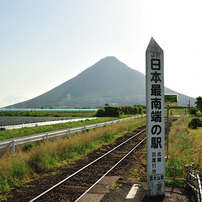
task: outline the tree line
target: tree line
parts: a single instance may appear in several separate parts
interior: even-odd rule
[[[196,98],[196,103],[195,101],[196,107],[192,108],[189,109],[189,113],[193,116],[201,117],[202,113],[202,97],[200,96]],[[202,120],[199,118],[193,118],[189,124],[188,123],[189,128],[196,129],[199,127],[202,127]]]
[[[201,116],[202,114],[202,97],[200,96],[196,98],[196,102],[195,103],[196,107],[193,107],[189,109],[189,113],[194,116]]]
[[[97,113],[96,114],[97,117],[119,117],[121,115],[125,115],[123,114],[127,115],[129,114],[133,115],[138,114],[142,114],[143,112],[143,107],[141,106],[119,106],[113,107],[106,105],[105,107],[98,109]]]

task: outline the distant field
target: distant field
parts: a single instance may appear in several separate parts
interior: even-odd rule
[[[11,117],[7,116],[0,116],[0,126],[2,126],[16,125],[23,124],[34,123],[43,122],[52,121],[65,120],[69,120],[74,118],[68,117],[21,117],[9,116]]]
[[[117,118],[107,117],[105,118],[98,118],[93,120],[79,121],[80,122],[64,123],[56,124],[44,126],[30,127],[32,128],[24,127],[26,128],[8,130],[0,131],[0,140],[2,140],[12,138],[25,136],[40,133],[53,131],[63,129],[71,128],[76,127],[103,122],[112,120],[117,119]],[[39,118],[38,121],[41,117],[42,118],[41,120],[49,119],[50,118],[67,119],[71,117],[92,117],[96,114],[95,112],[89,113],[64,113],[44,112],[18,112],[13,113],[0,113],[0,115],[6,115],[10,114],[11,117],[8,117],[0,116],[0,120],[4,118],[8,120],[7,121],[3,122],[8,124],[11,119],[15,120],[24,120],[28,119],[32,120],[36,120],[35,118]],[[188,113],[188,112],[187,108],[175,107],[170,109],[170,114],[175,115],[183,114]],[[128,116],[134,116],[132,115],[121,115],[119,118],[124,118]],[[165,111],[165,116],[166,114],[166,109]],[[0,121],[0,126],[2,125]]]
[[[13,138],[26,136],[35,134],[47,132],[59,130],[70,128],[78,127],[86,125],[94,124],[104,122],[114,120],[118,118],[110,117],[106,117],[104,118],[98,118],[90,120],[90,119],[78,121],[76,122],[60,123],[56,124],[41,126],[29,127],[25,127],[17,129],[3,130],[0,131],[0,141],[2,140],[9,139]],[[123,118],[125,117],[120,117]]]
[[[97,113],[95,112],[36,112],[30,111],[24,112],[26,111],[23,111],[19,112],[0,112],[0,117],[5,116],[7,116],[12,117],[10,116],[17,117],[91,117],[95,115]]]
[[[60,112],[65,113],[63,112],[70,113],[79,113],[83,112],[81,113],[86,112],[95,112],[98,110],[96,109],[32,109],[26,108],[28,109],[0,109],[0,113],[17,112],[17,113],[20,112]]]

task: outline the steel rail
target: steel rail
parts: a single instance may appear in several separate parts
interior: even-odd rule
[[[98,183],[108,174],[116,167],[129,155],[141,144],[142,144],[142,142],[146,140],[146,137],[142,140],[131,150],[123,157],[110,169],[98,180],[87,190],[74,202],[77,202],[86,194]]]
[[[137,133],[133,136],[123,142],[111,150],[101,156],[85,166],[71,175],[61,181],[44,192],[34,198],[35,199],[30,200],[30,202],[36,201],[36,200],[45,195],[49,192],[57,187],[77,174],[85,169],[91,165],[98,161],[112,152],[117,149],[121,146],[129,141],[142,133],[146,130],[146,128]]]

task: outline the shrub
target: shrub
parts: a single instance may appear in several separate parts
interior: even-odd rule
[[[20,179],[21,179],[27,176],[29,172],[28,167],[27,167],[25,162],[19,159],[18,161],[18,159],[14,161],[12,167],[12,176],[15,180],[15,178]]]
[[[8,190],[9,190],[9,186],[7,180],[5,180],[0,174],[0,192],[2,192]]]
[[[190,108],[189,113],[190,115],[195,116],[197,115],[197,109],[195,108]]]
[[[143,108],[141,107],[139,107],[139,114],[142,114],[143,112]]]
[[[19,184],[20,182],[21,181],[25,179],[30,173],[29,168],[26,164],[26,161],[19,156],[15,156],[14,158],[10,156],[4,155],[6,156],[2,157],[0,167],[0,193],[8,190],[15,185]]]
[[[35,147],[35,144],[33,143],[29,143],[25,144],[22,148],[23,151],[28,151]]]
[[[103,108],[102,108],[98,110],[96,114],[97,117],[104,117],[105,116],[105,112]]]
[[[202,121],[198,118],[193,118],[189,124],[188,125],[189,128],[193,129],[197,129],[197,127],[202,127]]]
[[[105,107],[105,116],[110,117],[119,117],[119,112],[118,108],[114,107]]]
[[[197,111],[196,115],[198,116],[196,117],[201,117],[201,113],[202,114],[200,111]]]
[[[195,101],[196,107],[202,114],[202,97],[200,96],[196,98],[196,103]]]
[[[116,107],[110,107],[108,106],[103,109],[104,108],[102,108],[97,111],[96,116],[99,117],[119,117],[120,114],[118,108]]]
[[[104,143],[111,141],[113,139],[113,135],[110,134],[106,132],[104,132],[103,136],[101,138]]]
[[[127,115],[128,114],[142,114],[144,112],[142,107],[141,106],[137,107],[139,106],[121,106],[113,107],[107,106],[103,108],[100,108],[97,112],[95,116],[100,117],[118,117],[123,114]]]

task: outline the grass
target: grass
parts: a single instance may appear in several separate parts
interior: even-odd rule
[[[112,142],[116,139],[124,134],[127,130],[127,128],[134,129],[143,125],[145,125],[145,118],[125,121],[105,127],[90,130],[85,133],[79,133],[69,137],[63,138],[59,138],[54,142],[43,142],[36,146],[30,146],[28,150],[25,152],[21,150],[17,152],[14,157],[10,154],[7,154],[2,157],[0,163],[0,193],[8,190],[17,184],[21,184],[31,178],[36,177],[40,174],[45,172],[50,171],[60,166],[66,165],[67,163],[75,160],[81,158],[81,156],[85,155],[91,151],[100,147],[104,144],[108,144]]]
[[[174,115],[183,115],[188,114],[188,108],[186,107],[169,107],[169,114]],[[167,115],[167,109],[165,109],[165,115]]]
[[[169,136],[169,153],[170,159],[166,162],[166,166],[174,167],[175,166],[178,168],[184,168],[189,165],[194,165],[195,168],[201,172],[202,172],[202,161],[201,157],[202,149],[202,128],[199,128],[195,130],[188,128],[188,124],[193,117],[185,116],[183,116],[180,118],[175,122],[173,124],[170,131]],[[179,177],[184,178],[186,177],[186,173],[182,173],[181,171],[177,171],[178,178]],[[166,176],[173,177],[173,171],[171,170],[167,170],[166,172]],[[181,185],[184,183],[179,183],[177,184]]]
[[[111,187],[109,191],[107,192],[110,192],[112,190],[118,190],[119,189],[124,185],[120,183],[114,183]]]

